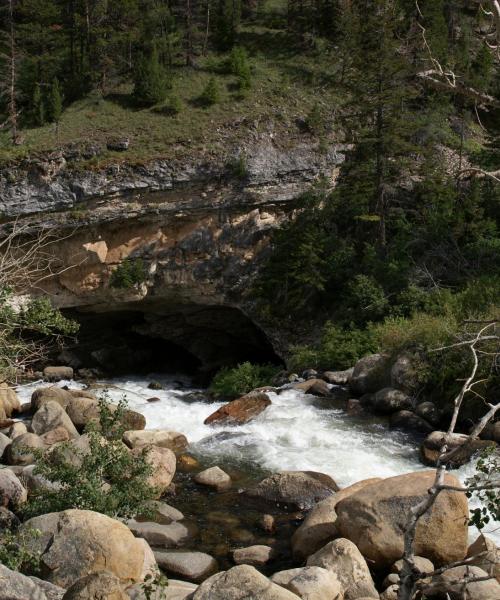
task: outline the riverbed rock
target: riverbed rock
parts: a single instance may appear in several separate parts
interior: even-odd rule
[[[244,424],[258,416],[261,413],[271,404],[271,400],[267,394],[259,392],[257,393],[251,393],[224,405],[205,419],[204,424],[212,424],[221,425],[225,424],[238,425]]]
[[[82,430],[89,422],[97,420],[99,417],[99,408],[98,401],[94,398],[90,398],[82,396],[72,397],[67,404],[66,411],[74,426]]]
[[[48,431],[40,436],[46,446],[51,446],[57,443],[68,441],[71,439],[70,435],[67,429],[62,426],[60,426],[52,430]]]
[[[144,561],[144,552],[142,544],[137,541],[129,530],[123,523],[92,511],[71,509],[62,512],[45,514],[26,521],[22,526],[23,530],[35,529],[41,532],[40,536],[29,541],[30,550],[40,552],[43,578],[59,586],[67,588],[86,575],[97,573],[105,569],[116,576],[124,584],[139,582]]]
[[[500,584],[500,548],[497,547],[493,540],[482,534],[468,547],[467,558],[472,558],[471,563],[473,565],[481,568],[489,574],[495,577]]]
[[[378,594],[375,587],[366,561],[354,543],[347,539],[339,538],[329,543],[314,554],[309,557],[307,561],[307,566],[315,566],[324,568],[334,573],[339,581],[344,595],[345,600],[355,600],[360,597],[365,596],[377,598]]]
[[[500,444],[500,421],[493,423],[488,423],[480,435],[481,439],[494,441]]]
[[[422,462],[429,466],[436,466],[442,448],[445,442],[445,437],[447,440],[448,452],[454,453],[446,459],[446,464],[451,468],[457,468],[469,462],[477,452],[495,443],[487,440],[476,439],[472,440],[466,434],[453,433],[448,436],[445,432],[439,431],[434,431],[427,436],[420,448],[420,454]]]
[[[38,388],[34,391],[31,397],[31,405],[33,411],[37,411],[44,402],[55,401],[65,409],[70,401],[73,397],[70,391],[64,389],[57,386],[49,386],[51,387]]]
[[[415,556],[414,561],[416,568],[422,573],[432,573],[435,569],[434,564],[428,559],[421,556]],[[400,575],[403,568],[404,563],[402,559],[400,559],[394,563],[391,568],[391,573],[394,574]]]
[[[0,459],[1,459],[8,445],[9,446],[12,442],[12,441],[8,436],[3,433],[0,432]]]
[[[32,431],[40,436],[59,427],[64,427],[68,432],[70,438],[77,438],[79,435],[70,418],[62,407],[56,401],[50,401],[42,404],[33,417],[31,424]]]
[[[239,548],[233,551],[233,559],[236,564],[245,564],[257,567],[261,567],[265,565],[277,555],[271,546],[261,545],[254,545],[243,548]]]
[[[93,573],[82,578],[77,581],[68,589],[62,600],[129,600],[129,596],[124,591],[121,581],[113,574],[105,571]]]
[[[198,460],[193,456],[187,453],[183,453],[177,457],[177,468],[179,472],[185,473],[189,473],[194,471],[200,468],[200,464]]]
[[[352,399],[352,398],[347,400],[347,403],[345,408],[346,412],[350,415],[359,415],[364,414],[365,410],[361,403],[359,399]]]
[[[330,392],[330,388],[326,381],[317,378],[313,378],[301,383],[294,384],[293,388],[301,391],[307,394],[323,397],[329,396]]]
[[[412,409],[414,405],[414,400],[405,393],[396,389],[387,387],[380,390],[375,394],[372,406],[375,411],[381,414],[389,414],[401,411],[408,411]]]
[[[0,600],[60,600],[64,593],[64,589],[52,586],[52,593],[49,597],[46,593],[47,588],[42,584],[46,583],[34,578],[28,577],[18,572],[9,569],[0,563]],[[58,590],[58,597],[54,594]]]
[[[406,430],[424,433],[428,433],[432,432],[433,428],[429,423],[422,418],[416,415],[414,412],[406,410],[401,410],[391,415],[390,420],[390,426],[394,428],[400,428]]]
[[[399,585],[395,584],[393,584],[386,588],[380,595],[380,600],[398,600]]]
[[[23,422],[19,421],[14,423],[13,423],[9,430],[9,436],[11,440],[13,440],[17,437],[24,434],[24,433],[28,433],[27,425]]]
[[[284,471],[267,477],[254,487],[246,490],[245,494],[254,498],[288,507],[293,510],[299,510],[308,509],[318,502],[338,491],[339,489],[335,481],[329,476],[325,474],[311,471]]]
[[[221,491],[227,489],[231,486],[232,481],[230,476],[217,466],[214,466],[199,473],[194,476],[194,481],[199,484],[214,488],[218,491]]]
[[[338,385],[345,385],[349,384],[351,378],[354,370],[354,368],[350,368],[350,369],[342,371],[329,371],[323,372],[322,377],[325,381],[331,384]]]
[[[438,426],[441,418],[440,412],[434,403],[429,401],[425,401],[417,405],[415,411],[416,415],[422,418],[429,423],[435,427]]]
[[[27,465],[35,463],[35,454],[31,450],[45,450],[46,447],[41,437],[33,433],[25,433],[15,438],[7,448],[5,452],[7,463],[11,465]]]
[[[168,587],[158,587],[151,593],[150,597],[146,597],[143,587],[141,585],[137,584],[127,589],[127,593],[130,600],[186,600],[191,599],[193,592],[197,589],[197,585],[192,583],[168,578]]]
[[[62,588],[51,583],[33,576],[28,577],[39,589],[45,593],[47,600],[62,600],[66,591]],[[38,600],[38,597],[35,598]]]
[[[407,522],[409,509],[428,495],[428,489],[433,485],[435,474],[432,470],[407,474],[385,479],[353,494],[336,505],[338,533],[355,543],[363,555],[375,569],[387,569],[403,555],[403,532]],[[468,522],[468,502],[464,493],[447,490],[440,493],[430,511],[420,520],[416,530],[415,553],[429,559],[438,567],[464,558],[467,552]],[[453,475],[445,474],[445,483],[460,487],[460,483]]]
[[[21,405],[20,401],[16,393],[7,383],[2,381],[0,384],[0,414],[3,419],[11,417],[14,412],[19,412]]]
[[[343,600],[343,592],[339,581],[334,573],[323,568],[314,566],[298,568],[278,572],[271,576],[271,581],[289,590],[304,600]]]
[[[0,531],[3,529],[8,529],[12,530],[17,528],[20,524],[19,518],[11,511],[3,506],[0,506]]]
[[[135,448],[150,445],[167,448],[177,453],[185,450],[188,445],[188,440],[183,434],[175,431],[161,430],[132,430],[130,431],[125,431],[123,435],[123,440],[128,447]]]
[[[137,455],[141,454],[144,449],[147,449],[146,458],[147,463],[152,466],[153,472],[147,479],[147,483],[157,490],[157,499],[165,492],[171,483],[176,471],[176,458],[174,453],[169,449],[156,446],[145,446],[136,448],[131,452]]]
[[[173,522],[183,520],[184,516],[182,512],[164,502],[156,500],[148,503],[146,507],[148,511],[147,517],[145,516],[139,515],[135,517],[135,521],[142,522],[147,521],[162,524],[169,524]]]
[[[137,521],[133,519],[127,521],[127,525],[135,536],[143,538],[152,546],[166,548],[178,548],[182,546],[193,537],[195,530],[187,525],[176,521],[169,524],[162,524],[150,521]]]
[[[211,556],[202,552],[177,550],[179,551],[155,551],[155,556],[159,567],[168,574],[181,577],[191,582],[200,583],[217,571],[218,567],[217,561]]]
[[[36,465],[27,465],[22,472],[22,478],[29,492],[38,491],[42,489],[46,490],[57,491],[61,489],[62,485],[57,482],[53,482],[44,477],[40,474],[36,473]]]
[[[349,384],[353,392],[360,395],[377,392],[387,383],[388,377],[387,371],[389,366],[389,360],[387,356],[379,354],[373,354],[365,357],[359,360],[354,367]]]
[[[17,508],[27,500],[27,491],[17,476],[10,469],[0,469],[0,506],[6,507]]]
[[[67,379],[73,379],[74,375],[73,367],[67,366],[47,366],[43,371],[44,378],[52,382],[56,382]]]
[[[403,353],[398,356],[392,365],[390,373],[390,379],[391,387],[402,390],[403,391],[410,395],[416,391],[419,385],[418,359],[416,357]]]
[[[226,571],[219,572],[203,582],[197,589],[192,596],[192,600],[297,600],[299,596],[272,582],[253,567],[248,565],[239,565]]]
[[[336,536],[338,532],[336,524],[337,518],[336,507],[339,502],[360,490],[381,480],[379,477],[360,481],[339,491],[316,504],[311,510],[302,524],[295,532],[292,538],[292,549],[295,560],[303,560],[321,548]]]
[[[458,566],[447,570],[443,573],[432,577],[431,582],[423,586],[423,592],[426,598],[433,599],[439,599],[446,597],[452,600],[463,600],[464,597],[468,600],[500,600],[500,584],[493,578],[482,581],[463,583],[464,578],[469,578],[476,579],[488,577],[488,573],[476,566]]]

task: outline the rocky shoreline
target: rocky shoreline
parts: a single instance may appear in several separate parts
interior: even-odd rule
[[[329,475],[308,471],[283,471],[265,476],[256,482],[245,482],[214,463],[205,468],[189,452],[189,441],[182,432],[145,429],[145,417],[129,408],[124,414],[125,431],[122,439],[128,453],[136,453],[146,449],[158,498],[150,503],[148,515],[118,520],[95,512],[76,508],[38,516],[19,522],[23,505],[36,488],[51,484],[35,471],[35,456],[61,446],[74,449],[73,461],[90,450],[86,425],[99,417],[98,399],[91,390],[65,389],[53,385],[35,390],[29,403],[21,405],[15,393],[4,384],[0,389],[2,416],[0,431],[0,527],[40,532],[28,545],[40,557],[41,579],[1,567],[1,575],[7,582],[7,591],[0,587],[0,600],[36,598],[40,600],[103,599],[233,600],[241,598],[331,600],[396,600],[402,562],[403,532],[409,508],[425,497],[434,473],[423,471],[382,479],[370,478],[341,489]],[[463,584],[457,585],[466,568],[482,581],[466,583],[468,599],[500,598],[500,554],[493,541],[483,536],[468,546],[468,503],[464,492],[444,491],[419,528],[416,541],[417,567],[424,575],[424,591],[428,598],[461,598]],[[408,404],[410,396],[395,388],[387,387],[387,373],[379,367],[384,358],[377,355],[363,359],[347,372],[304,373],[305,377],[289,376],[274,391],[293,389],[343,403],[347,410],[374,410],[388,415],[392,425],[396,414],[409,413],[413,417],[396,421],[413,426],[416,416],[431,427],[440,424],[428,403]],[[272,404],[264,388],[224,405],[206,420],[210,423],[246,423]],[[183,506],[203,502],[208,519],[195,521],[178,510],[181,497]],[[198,541],[212,536],[221,538],[216,557],[204,552]],[[169,586],[146,591],[159,570],[169,577]],[[228,511],[228,504],[237,504],[239,513],[247,513],[247,529]],[[431,463],[430,444],[439,432],[431,431],[423,445],[422,456]],[[440,572],[439,567],[468,558],[467,565]],[[69,373],[63,369],[44,373],[52,380]],[[449,473],[446,483],[459,487],[459,481]],[[401,365],[392,365],[391,374],[399,373],[401,383]]]

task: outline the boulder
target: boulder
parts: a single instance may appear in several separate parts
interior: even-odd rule
[[[500,600],[500,585],[497,580],[493,578],[481,581],[471,581],[467,583],[462,582],[465,578],[472,579],[480,579],[488,577],[488,573],[476,566],[458,566],[447,570],[443,573],[432,577],[431,582],[423,586],[423,591],[425,598],[434,599],[449,598],[449,600],[462,600],[465,598],[468,600]]]
[[[428,433],[432,432],[433,428],[429,423],[422,418],[416,415],[414,412],[406,410],[401,410],[391,415],[390,420],[390,426],[394,428],[399,428],[412,431],[424,433]]]
[[[141,544],[143,548],[144,552],[144,557],[143,566],[141,571],[140,580],[143,581],[147,579],[155,578],[159,571],[156,559],[154,553],[152,549],[146,540],[142,538],[138,538],[138,540]]]
[[[71,439],[70,434],[66,428],[62,426],[58,426],[58,427],[45,433],[40,436],[45,445],[51,446],[57,443],[68,441]]]
[[[162,524],[149,521],[137,521],[133,519],[127,521],[127,525],[135,536],[143,538],[152,546],[168,548],[177,548],[183,545],[193,537],[194,530],[183,523],[177,522],[173,522],[169,524]]]
[[[136,522],[147,521],[162,524],[167,524],[184,519],[183,513],[175,508],[164,502],[160,501],[150,501],[147,506],[148,513],[147,516],[139,515],[135,517]]]
[[[495,422],[487,424],[480,435],[481,439],[489,440],[494,441],[498,444],[500,444],[500,421]]]
[[[433,402],[428,401],[418,404],[415,410],[415,414],[423,419],[435,427],[439,424],[441,417],[440,413],[436,406]]]
[[[68,589],[62,600],[129,600],[129,596],[123,591],[123,587],[121,582],[114,574],[104,571],[93,573],[82,578],[77,581]]]
[[[146,460],[153,470],[152,474],[148,478],[147,483],[156,489],[158,499],[165,492],[171,483],[176,471],[176,458],[174,453],[170,449],[154,446],[146,446],[136,448],[131,452],[138,455],[146,449]]]
[[[55,401],[65,409],[70,401],[73,397],[70,391],[64,389],[57,386],[49,386],[51,387],[39,388],[34,391],[31,397],[31,405],[33,411],[37,411],[44,402]]]
[[[231,477],[216,465],[199,473],[194,477],[194,481],[199,484],[215,488],[218,492],[227,489],[231,486]]]
[[[0,382],[0,412],[1,418],[11,417],[13,413],[20,411],[21,404],[17,395],[15,391],[5,382]]]
[[[339,581],[345,600],[356,600],[360,597],[365,596],[377,598],[378,594],[374,585],[367,563],[356,546],[350,540],[341,538],[329,543],[317,552],[309,557],[307,561],[307,566],[315,566],[323,568],[334,573]]]
[[[99,408],[98,401],[94,398],[90,398],[81,396],[83,397],[72,397],[68,403],[66,409],[68,415],[74,425],[81,430],[91,421],[96,421],[99,417]]]
[[[289,590],[304,600],[343,600],[343,593],[340,583],[336,575],[332,572],[320,567],[311,566],[286,570],[276,573],[270,577],[271,581]]]
[[[264,501],[284,505],[294,510],[301,510],[310,508],[315,504],[339,490],[338,486],[332,478],[326,474],[310,471],[284,471],[267,477],[254,487],[246,490],[245,494],[251,497],[260,499]]]
[[[149,597],[146,597],[144,589],[141,585],[137,584],[127,589],[127,593],[130,600],[189,600],[196,589],[198,585],[183,581],[168,578],[168,586],[164,588],[160,587],[156,588]]]
[[[276,531],[276,520],[274,516],[269,514],[265,514],[260,517],[258,523],[259,527],[264,531],[271,534]]]
[[[44,588],[37,582],[44,583],[37,579],[28,577],[18,572],[9,569],[0,563],[0,600],[57,600],[56,596],[47,597]],[[60,599],[64,593],[64,590],[60,589]]]
[[[276,553],[270,546],[262,545],[251,546],[237,549],[233,551],[233,559],[236,564],[245,564],[260,567],[265,565],[275,557]]]
[[[293,385],[293,389],[299,390],[305,393],[317,396],[326,397],[330,395],[330,388],[328,384],[322,379],[315,378],[309,380],[302,383],[298,383]]]
[[[3,506],[0,506],[0,531],[3,529],[16,529],[20,525],[20,521],[18,517],[11,511]]]
[[[399,586],[396,584],[392,584],[394,585],[391,585],[382,592],[380,596],[380,600],[398,600],[398,598]]]
[[[297,600],[299,596],[272,582],[253,567],[248,565],[240,565],[225,571],[219,572],[203,582],[192,595],[192,600]]]
[[[84,456],[91,452],[89,434],[84,434],[64,444],[56,444],[50,448],[51,458],[55,461],[64,462],[74,466],[81,466]]]
[[[401,354],[396,359],[391,367],[390,378],[391,387],[401,390],[409,394],[411,394],[416,391],[419,385],[418,358],[412,356],[407,354]]]
[[[79,389],[75,390],[68,390],[73,397],[76,398],[85,398],[90,399],[97,400],[95,393],[94,393],[88,389]]]
[[[422,573],[432,573],[435,569],[433,563],[429,560],[423,557],[419,556],[415,556],[414,561],[416,568]],[[399,576],[403,568],[403,561],[404,560],[400,559],[393,564],[391,568],[391,573]]]
[[[17,508],[27,500],[27,492],[18,477],[9,469],[0,469],[0,506],[5,507]]]
[[[77,438],[79,435],[69,416],[68,416],[63,408],[56,401],[50,401],[43,403],[34,415],[31,423],[31,427],[34,433],[41,435],[60,427],[65,428],[68,432],[70,438]]]
[[[435,478],[433,470],[406,474],[382,480],[355,493],[336,505],[338,533],[355,543],[363,555],[376,570],[387,569],[403,555],[403,532],[406,526],[409,509],[426,498]],[[446,490],[440,493],[430,511],[420,519],[416,532],[415,551],[418,555],[427,558],[438,566],[463,559],[467,552],[468,522],[468,502],[464,493]],[[446,474],[445,481],[448,485],[461,486],[460,482],[453,476]]]
[[[73,367],[67,366],[47,366],[43,371],[44,378],[52,382],[56,382],[67,379],[73,379],[74,375]]]
[[[295,532],[292,538],[292,549],[295,560],[303,560],[321,548],[336,536],[338,532],[336,525],[337,518],[336,507],[339,502],[360,490],[374,483],[381,481],[380,477],[371,479],[363,480],[343,489],[321,501],[313,507],[302,524]]]
[[[215,424],[220,425],[224,424],[239,425],[246,423],[256,417],[266,409],[272,402],[266,393],[251,393],[224,405],[205,419],[204,424]]]
[[[24,434],[24,433],[28,433],[27,425],[23,422],[19,421],[12,424],[9,430],[9,436],[11,440],[13,440],[17,437]]]
[[[361,403],[359,399],[348,399],[347,401],[346,408],[346,412],[350,415],[359,415],[364,413],[364,408]]]
[[[29,492],[37,491],[41,489],[56,491],[61,489],[62,485],[59,483],[50,481],[41,475],[35,472],[36,468],[36,465],[30,465],[23,468],[22,477],[26,485]]]
[[[185,453],[177,457],[177,468],[180,472],[187,473],[191,472],[200,468],[200,464],[198,460],[194,457],[189,454]]]
[[[413,409],[414,402],[408,395],[401,391],[393,388],[386,387],[380,390],[375,394],[372,405],[373,409],[380,414],[389,414],[404,410],[407,411]]]
[[[387,372],[389,365],[389,360],[387,356],[379,354],[373,354],[365,357],[359,360],[354,367],[349,384],[352,390],[357,394],[362,395],[368,393],[373,393],[383,388],[388,379]]]
[[[144,552],[143,545],[135,539],[131,532],[123,523],[101,514],[92,511],[71,509],[57,513],[50,513],[30,519],[21,526],[23,530],[35,529],[41,532],[40,536],[28,542],[32,550],[41,554],[41,565],[44,579],[62,587],[68,588],[81,578],[105,569],[116,576],[124,584],[139,582],[144,561]]]
[[[13,465],[28,465],[35,462],[35,454],[31,450],[45,450],[46,447],[41,437],[33,433],[25,433],[15,438],[7,448],[5,454],[8,464]]]
[[[157,562],[161,569],[169,575],[179,576],[189,581],[198,583],[206,579],[218,570],[218,562],[211,556],[202,552],[177,550],[179,551],[156,551],[155,555]]]
[[[496,578],[496,579],[500,584],[500,550],[493,541],[484,535],[480,535],[470,547],[468,548],[467,557],[472,559],[470,564],[479,567]]]
[[[7,447],[11,444],[12,440],[6,435],[0,432],[0,459],[1,459]]]
[[[446,460],[446,464],[451,468],[457,468],[469,462],[477,452],[495,443],[487,440],[476,439],[472,440],[465,434],[453,433],[448,436],[445,432],[439,431],[434,431],[427,436],[420,448],[420,456],[423,463],[429,466],[436,466],[442,448],[445,442],[445,437],[447,440],[448,452],[454,452]]]
[[[64,597],[65,591],[64,589],[51,583],[38,578],[33,576],[29,576],[30,580],[36,584],[40,590],[41,590],[45,593],[47,600],[60,600]]]
[[[325,381],[331,384],[338,385],[345,385],[349,384],[351,378],[354,370],[354,368],[350,368],[350,369],[342,371],[329,371],[323,372],[322,377]]]
[[[123,440],[127,446],[131,448],[142,447],[148,445],[152,445],[170,449],[175,452],[181,452],[187,448],[188,444],[187,438],[181,433],[175,431],[159,430],[140,430],[136,431],[126,431],[123,435]]]

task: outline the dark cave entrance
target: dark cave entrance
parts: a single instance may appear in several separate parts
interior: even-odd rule
[[[66,310],[66,314],[81,323],[77,341],[66,349],[67,362],[73,362],[75,367],[97,369],[107,375],[180,372],[195,376],[203,384],[222,366],[233,366],[242,362],[283,364],[264,332],[239,309],[232,307],[195,305],[164,309],[157,307],[144,307],[140,310],[118,310],[102,312],[89,310]]]

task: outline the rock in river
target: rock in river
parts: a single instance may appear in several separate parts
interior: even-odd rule
[[[251,393],[224,405],[205,419],[204,424],[244,424],[256,417],[270,405],[271,401],[267,394],[260,392],[256,393]]]

